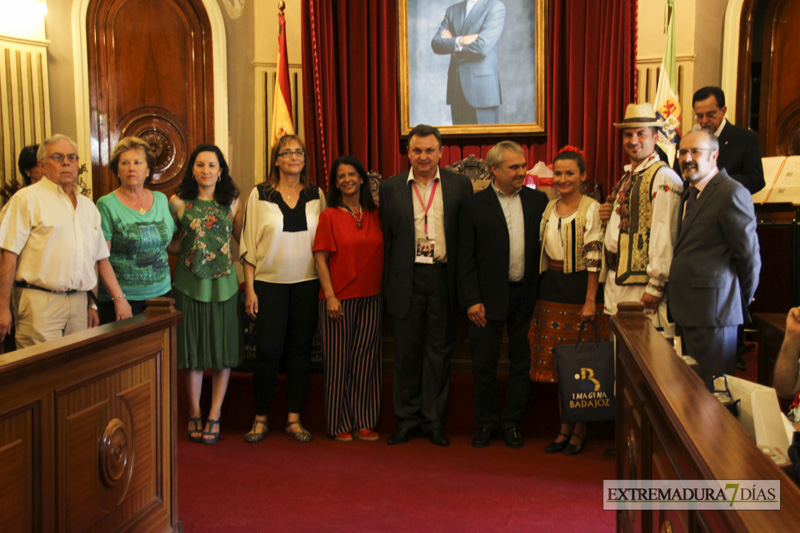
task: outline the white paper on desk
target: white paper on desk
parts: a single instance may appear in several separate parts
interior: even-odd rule
[[[796,205],[800,204],[800,156],[787,157],[782,169],[776,180],[768,199],[769,203],[779,203],[784,202],[791,203]]]
[[[762,446],[774,447],[781,451],[784,455],[788,455],[788,448],[791,440],[784,423],[785,417],[780,410],[777,394],[774,388],[768,387],[746,380],[726,375],[728,387],[734,400],[739,400],[739,420],[743,426],[754,439],[757,445]],[[714,382],[714,390],[724,390],[724,377],[717,377]]]
[[[751,196],[755,204],[763,203],[767,198],[767,196],[773,188],[777,179],[780,168],[786,158],[785,156],[777,156],[773,157],[766,157],[762,158],[762,166],[764,174],[765,186],[759,191]],[[769,200],[772,201],[771,195]]]

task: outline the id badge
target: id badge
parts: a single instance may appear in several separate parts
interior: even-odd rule
[[[434,255],[435,241],[430,239],[421,238],[417,240],[416,253],[416,258],[415,262],[420,263],[433,264],[434,260]]]

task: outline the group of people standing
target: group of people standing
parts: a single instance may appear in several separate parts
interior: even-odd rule
[[[14,195],[0,225],[0,338],[10,331],[13,308],[17,346],[23,347],[143,312],[148,298],[171,296],[185,317],[178,329],[178,367],[184,370],[189,400],[188,438],[211,445],[219,438],[221,409],[231,370],[242,362],[242,332],[232,240],[237,242],[244,275],[244,312],[254,321],[259,347],[253,374],[255,420],[244,440],[259,443],[269,432],[268,416],[281,360],[286,362],[287,419],[283,431],[302,444],[314,438],[300,420],[309,379],[313,333],[320,328],[324,360],[326,433],[337,441],[376,440],[382,382],[381,343],[383,301],[393,322],[395,345],[393,406],[398,425],[386,443],[396,446],[422,434],[439,447],[450,444],[444,428],[449,392],[450,360],[458,315],[463,309],[468,317],[477,428],[471,445],[487,447],[498,431],[511,449],[523,446],[522,423],[531,381],[556,382],[553,346],[575,342],[581,324],[592,322],[606,335],[606,316],[622,301],[640,301],[656,327],[668,329],[667,301],[690,354],[700,362],[700,377],[732,371],[731,328],[742,322],[757,282],[761,262],[749,192],[716,167],[720,146],[713,132],[701,131],[685,136],[677,155],[685,182],[655,153],[658,121],[650,104],[630,105],[619,127],[630,164],[605,205],[581,194],[587,173],[582,151],[568,145],[553,160],[556,200],[525,186],[526,151],[512,141],[501,141],[486,154],[493,184],[474,195],[469,178],[439,168],[443,142],[437,128],[421,124],[411,130],[408,144],[409,170],[382,181],[376,205],[363,164],[353,156],[341,156],[331,166],[326,197],[307,175],[305,145],[296,135],[285,135],[272,146],[268,178],[253,189],[243,206],[222,151],[206,143],[194,149],[174,197],[145,188],[155,169],[155,156],[145,140],[124,137],[113,150],[109,166],[120,186],[94,204],[77,189],[78,159],[76,143],[60,134],[42,142],[36,158],[45,178]],[[562,424],[547,453],[580,454],[586,442],[586,423]],[[503,408],[498,403],[497,371],[504,328],[508,332],[509,376]],[[204,422],[200,405],[203,371],[211,369],[211,405]],[[171,278],[168,253],[179,256]],[[98,294],[97,272],[103,285]]]

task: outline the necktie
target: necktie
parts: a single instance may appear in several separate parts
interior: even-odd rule
[[[699,195],[699,191],[695,186],[690,186],[689,194],[684,206],[684,220],[688,214],[690,210],[694,205],[697,201],[698,193]]]

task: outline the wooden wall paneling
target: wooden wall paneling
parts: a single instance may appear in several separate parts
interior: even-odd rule
[[[760,109],[761,123],[767,127],[761,127],[762,145],[762,156],[800,155],[800,63],[797,59],[797,51],[800,47],[800,34],[797,30],[797,22],[800,18],[800,2],[785,0],[772,0],[767,10],[763,52],[762,83]]]
[[[118,187],[116,177],[111,175],[107,165],[114,146],[123,136],[138,135],[148,141],[156,152],[157,163],[152,182],[147,186],[170,195],[182,178],[184,167],[193,148],[198,144],[214,141],[214,99],[213,56],[210,23],[201,0],[95,0],[88,6],[87,19],[90,107],[92,138],[92,171],[96,198]]]
[[[46,58],[46,43],[0,36],[0,178],[7,183],[17,182],[22,185],[24,181],[17,168],[17,159],[20,151],[24,146],[39,143],[50,135],[49,91]]]
[[[11,413],[0,421],[0,492],[0,531],[9,532],[22,532],[34,530],[34,492],[33,488],[35,475],[34,470],[33,428],[34,424],[33,407],[28,406],[19,412]]]

